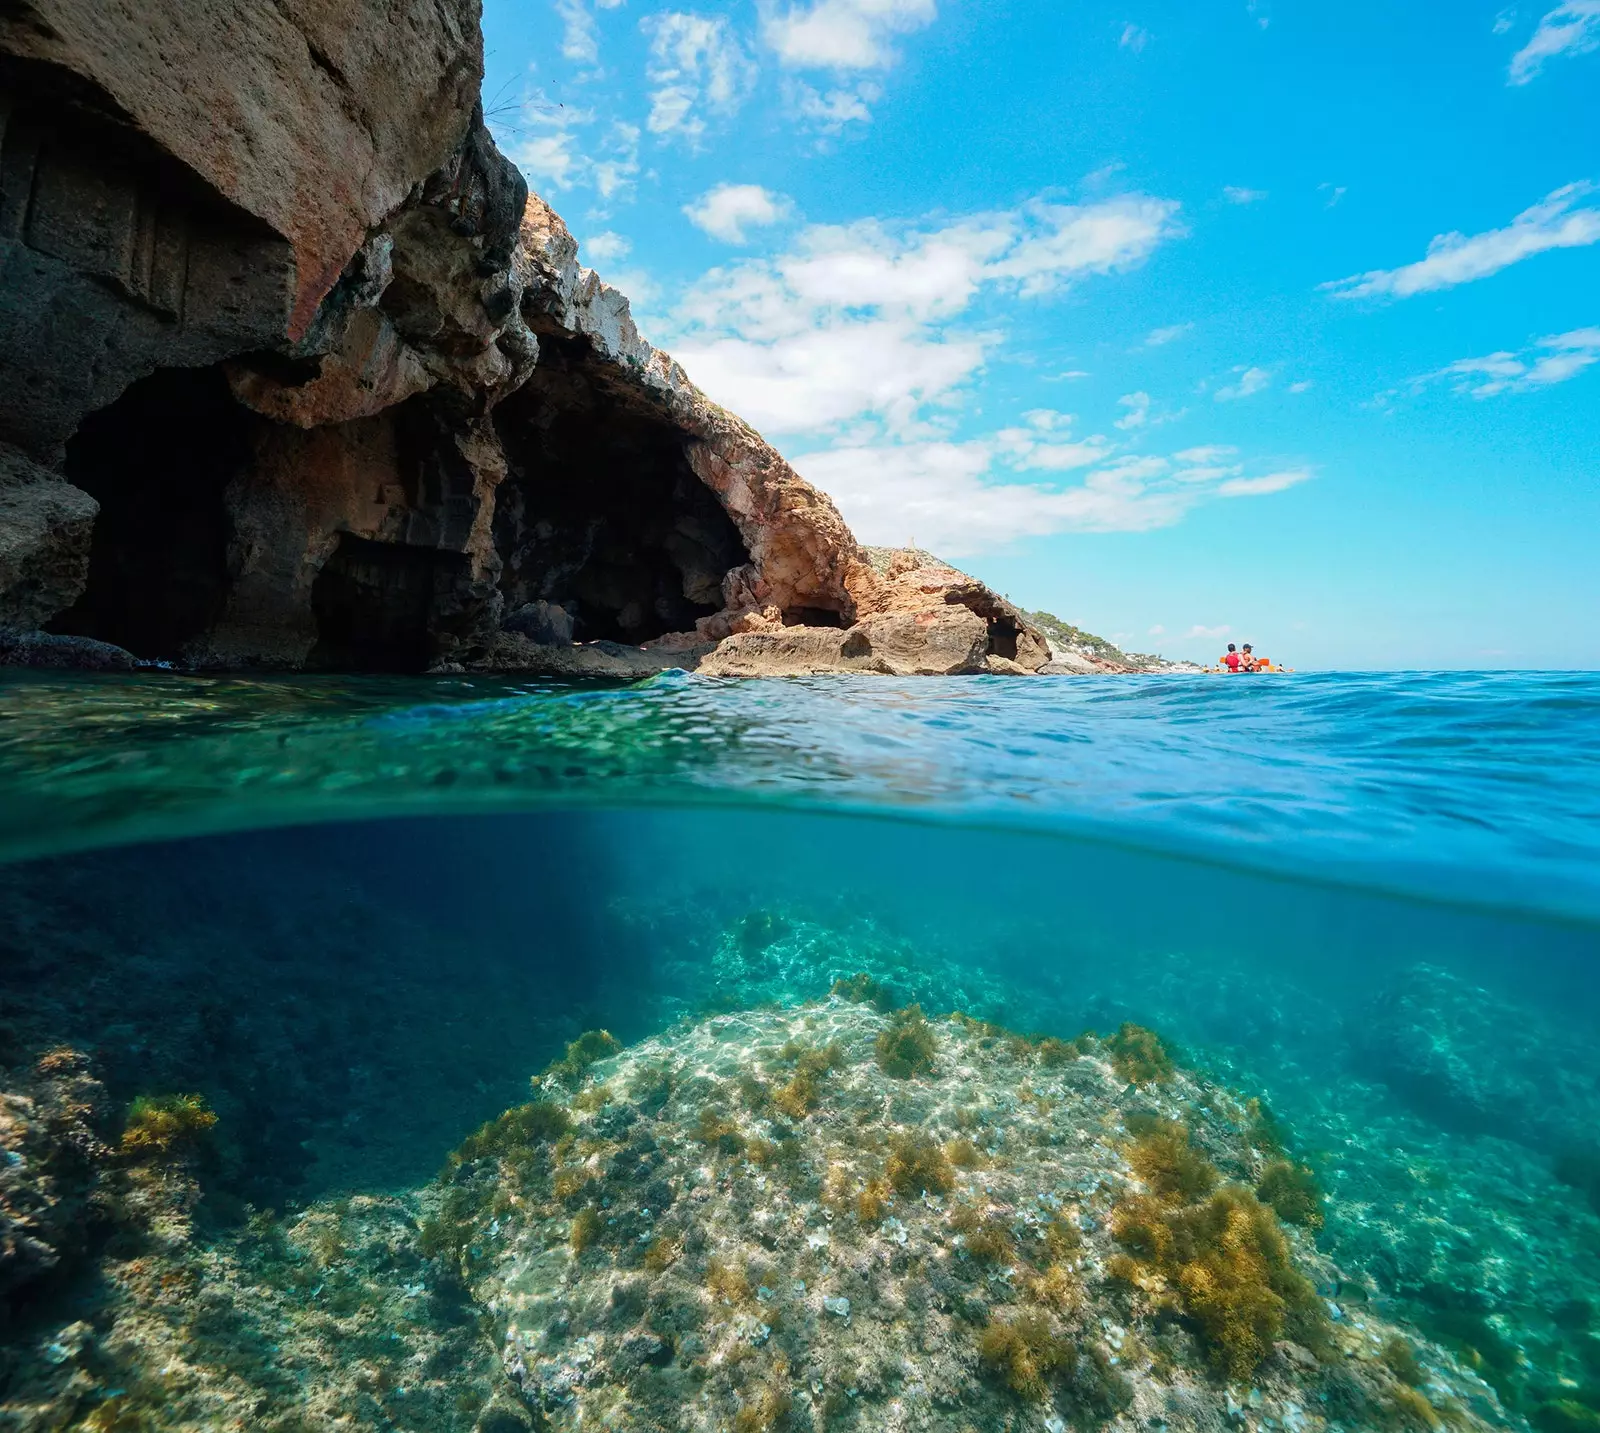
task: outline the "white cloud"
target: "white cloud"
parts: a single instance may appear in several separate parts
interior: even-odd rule
[[[584,0],[556,0],[555,8],[563,23],[562,55],[575,64],[597,66],[599,62],[599,38],[594,11],[617,8],[624,0],[593,0],[593,8]]]
[[[894,37],[920,29],[936,19],[936,0],[816,0],[808,6],[790,6],[784,9],[769,8],[764,17],[763,36],[786,67],[843,71],[882,70],[898,59],[892,45]]]
[[[517,137],[508,142],[510,156],[536,190],[559,191],[585,186],[592,187],[603,201],[625,197],[638,171],[638,127],[624,123],[613,123],[598,147],[598,156],[585,151],[578,133],[594,124],[593,112],[564,106],[553,106],[536,97],[524,103]]]
[[[694,143],[706,132],[703,110],[725,115],[736,112],[754,84],[757,69],[726,17],[667,11],[647,18],[641,25],[651,38],[647,75],[653,87],[647,125],[652,133],[667,136],[678,135]]]
[[[1238,375],[1237,382],[1218,389],[1214,396],[1216,401],[1234,401],[1250,397],[1266,389],[1270,385],[1271,377],[1269,370],[1254,366],[1234,368],[1233,372]]]
[[[593,235],[582,243],[582,250],[586,258],[597,264],[616,262],[626,258],[631,251],[631,242],[623,236],[613,232],[607,231]]]
[[[859,81],[852,85],[832,88],[825,93],[800,80],[790,78],[785,81],[784,96],[791,110],[824,134],[838,134],[850,123],[868,123],[872,117],[869,106],[881,98],[882,90],[878,84],[869,80]]]
[[[1563,55],[1576,56],[1600,49],[1600,0],[1568,0],[1543,15],[1530,41],[1512,58],[1507,82],[1514,86],[1526,84],[1538,75],[1547,60]],[[1496,33],[1501,33],[1497,19]]]
[[[1232,629],[1230,625],[1226,624],[1211,626],[1195,624],[1184,635],[1186,639],[1219,639],[1225,637],[1231,633]]]
[[[1122,418],[1116,420],[1115,427],[1125,431],[1131,431],[1143,427],[1148,420],[1151,401],[1149,394],[1141,390],[1121,397],[1118,401],[1119,405],[1128,410]]]
[[[1331,209],[1337,206],[1348,191],[1347,186],[1335,185],[1329,182],[1325,182],[1318,185],[1318,192],[1328,195],[1324,205],[1325,209]]]
[[[1481,400],[1509,392],[1526,392],[1571,380],[1600,360],[1600,327],[1589,327],[1543,338],[1521,352],[1502,351],[1480,357],[1458,360],[1412,384],[1413,394],[1435,381],[1448,381],[1455,391]]]
[[[1579,205],[1596,191],[1590,182],[1575,182],[1560,188],[1514,218],[1508,226],[1469,237],[1458,232],[1438,235],[1430,242],[1426,258],[1394,270],[1371,271],[1321,285],[1321,289],[1339,298],[1404,297],[1486,278],[1513,264],[1549,250],[1585,246],[1600,241],[1600,207]]]
[[[734,245],[742,245],[748,242],[747,228],[770,226],[786,220],[792,209],[791,201],[758,185],[738,185],[723,183],[714,188],[682,210],[694,225],[710,236]]]
[[[1148,629],[1147,635],[1152,636],[1160,636],[1165,634],[1165,627],[1160,624],[1155,624]]]
[[[1230,185],[1223,188],[1223,195],[1230,202],[1237,205],[1247,205],[1263,201],[1269,197],[1267,191]]]
[[[1508,33],[1514,27],[1517,17],[1517,11],[1513,8],[1507,8],[1496,15],[1492,28],[1492,32],[1497,35]]]
[[[1183,337],[1193,330],[1194,324],[1190,322],[1155,329],[1148,334],[1145,340],[1145,346],[1151,348],[1163,346]]]
[[[858,535],[868,542],[918,543],[956,556],[1054,532],[1140,531],[1170,525],[1240,480],[1261,482],[1243,462],[1197,462],[1235,456],[1223,447],[1188,449],[1181,457],[1126,453],[1115,434],[1081,433],[1070,414],[1034,408],[1012,424],[972,436],[955,436],[957,420],[987,359],[1006,339],[993,322],[977,325],[970,316],[979,300],[1023,299],[1130,266],[1177,233],[1174,205],[1140,196],[1122,196],[1086,206],[1029,203],[1017,209],[919,225],[875,221],[805,227],[781,254],[719,266],[692,285],[670,317],[672,348],[705,392],[771,434],[799,440],[796,467],[837,501]],[[1151,427],[1166,418],[1139,392],[1119,404],[1124,434],[1136,413]]]
[[[1020,280],[1023,294],[1045,293],[1085,273],[1106,274],[1140,264],[1165,240],[1181,236],[1184,231],[1176,219],[1178,203],[1135,194],[1082,206],[1065,206],[1036,201],[1024,210],[1021,238],[994,271],[996,275]]]
[[[1311,390],[1314,385],[1312,381],[1308,380],[1302,380],[1289,384],[1287,390],[1290,394],[1299,395]]]
[[[1128,21],[1124,26],[1118,42],[1121,48],[1129,49],[1136,53],[1141,52],[1151,38],[1148,31]]]
[[[1181,463],[1194,464],[1213,464],[1237,455],[1238,448],[1227,445],[1206,445],[1182,450],[1174,454],[1175,459]]]
[[[866,543],[905,544],[914,536],[918,545],[955,557],[998,548],[1024,538],[1067,532],[1145,531],[1174,525],[1199,504],[1213,499],[1272,494],[1311,477],[1309,470],[1200,484],[1182,482],[1168,459],[1157,456],[1122,458],[1093,467],[1080,479],[1067,485],[1017,480],[1018,465],[1007,433],[964,441],[933,440],[901,444],[869,443],[844,445],[795,459],[798,470],[833,497],[856,534]]]
[[[1282,491],[1310,480],[1314,474],[1308,469],[1301,468],[1276,472],[1258,477],[1237,477],[1222,482],[1216,490],[1217,496],[1227,498],[1268,495]]]
[[[674,315],[675,350],[699,383],[715,398],[769,432],[790,433],[836,430],[849,421],[869,419],[905,436],[927,419],[925,409],[950,407],[1000,335],[951,327],[981,292],[1039,294],[1095,274],[1131,267],[1178,231],[1170,202],[1129,196],[1083,207],[1033,203],[1018,210],[973,216],[929,228],[866,221],[846,226],[810,226],[784,254],[714,270],[691,288]]]

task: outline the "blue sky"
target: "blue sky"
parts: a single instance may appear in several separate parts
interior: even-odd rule
[[[1207,658],[1233,639],[1307,667],[1600,666],[1600,0],[1525,5],[1351,0],[727,0],[677,8],[660,0],[486,0],[486,104],[502,145],[581,239],[583,260],[631,296],[643,331],[834,498],[864,541],[931,547],[1029,607],[1044,607],[1136,649]]]

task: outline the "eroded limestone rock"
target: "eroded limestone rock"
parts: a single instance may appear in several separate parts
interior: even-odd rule
[[[165,0],[107,11],[84,0],[23,0],[0,17],[0,434],[53,471],[0,485],[0,620],[193,666],[637,672],[700,662],[715,644],[740,639],[705,668],[726,674],[1034,672],[1050,657],[1042,635],[984,585],[919,553],[879,563],[856,543],[836,508],[746,424],[702,395],[679,365],[640,336],[624,296],[579,264],[572,234],[493,146],[477,103],[482,44],[475,0],[299,0],[274,6]]]

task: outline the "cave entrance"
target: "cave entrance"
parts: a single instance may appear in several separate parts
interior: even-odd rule
[[[250,462],[250,414],[233,400],[221,370],[213,369],[162,369],[130,385],[114,403],[87,416],[67,445],[63,475],[101,504],[92,535],[87,585],[79,601],[49,624],[52,631],[109,641],[145,658],[182,658],[186,645],[206,632],[221,613],[229,588],[228,551],[232,530],[225,503],[226,484]]]
[[[586,342],[541,335],[541,362],[526,385],[496,407],[494,421],[508,458],[509,474],[497,493],[495,539],[504,564],[502,588],[509,617],[528,603],[543,602],[565,608],[577,640],[607,639],[637,644],[670,632],[691,630],[696,619],[721,610],[723,577],[750,558],[737,529],[714,494],[696,477],[685,458],[682,430],[647,408],[639,397],[610,387]]]
[[[437,657],[433,614],[466,575],[469,560],[464,554],[371,540],[345,533],[317,576],[310,601],[317,623],[318,641],[309,658],[309,666],[350,671],[421,671]]]

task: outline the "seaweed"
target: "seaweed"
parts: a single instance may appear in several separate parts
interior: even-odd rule
[[[912,1198],[926,1193],[945,1194],[955,1185],[955,1171],[941,1147],[931,1139],[918,1135],[898,1135],[891,1140],[885,1175],[896,1192]]]
[[[584,1208],[572,1219],[569,1230],[569,1242],[575,1255],[581,1255],[597,1241],[604,1228],[603,1222],[598,1212],[592,1208]]]
[[[1038,1041],[1035,1050],[1039,1063],[1046,1067],[1058,1067],[1075,1061],[1082,1053],[1077,1041],[1064,1041],[1051,1035]]]
[[[120,1142],[121,1153],[137,1160],[171,1159],[194,1152],[209,1135],[219,1120],[201,1094],[180,1094],[169,1096],[140,1096],[132,1102]]]
[[[781,1057],[796,1062],[793,1078],[769,1095],[771,1104],[790,1119],[803,1120],[820,1105],[820,1082],[831,1072],[844,1068],[846,1059],[843,1049],[836,1041],[819,1050],[807,1048],[790,1041],[780,1053]]]
[[[723,1259],[714,1258],[708,1262],[705,1277],[705,1289],[714,1299],[735,1305],[747,1302],[754,1292],[744,1266]]]
[[[583,1033],[568,1045],[564,1056],[547,1067],[546,1074],[570,1087],[575,1087],[594,1063],[619,1052],[622,1047],[615,1037],[605,1030],[592,1030]]]
[[[1071,1360],[1076,1350],[1071,1341],[1058,1334],[1047,1315],[1037,1310],[1024,1310],[1008,1321],[994,1317],[978,1336],[978,1352],[983,1363],[1006,1383],[1013,1392],[1027,1401],[1042,1401],[1049,1392],[1049,1380]]]
[[[892,1191],[889,1181],[880,1176],[869,1181],[857,1195],[856,1210],[858,1220],[863,1226],[874,1227],[882,1222]]]
[[[1144,1264],[1177,1292],[1185,1313],[1195,1325],[1214,1368],[1229,1379],[1247,1381],[1278,1339],[1287,1334],[1314,1350],[1327,1347],[1326,1314],[1311,1284],[1292,1264],[1288,1242],[1272,1210],[1241,1186],[1226,1186],[1202,1203],[1174,1209],[1149,1196],[1126,1200],[1113,1214],[1113,1235],[1138,1264]],[[1124,1270],[1130,1283],[1144,1270]]]
[[[1218,1171],[1193,1145],[1189,1129],[1181,1122],[1134,1116],[1128,1120],[1129,1129],[1138,1135],[1126,1151],[1126,1157],[1136,1174],[1158,1199],[1168,1203],[1182,1204],[1191,1203],[1211,1192],[1221,1179]]]
[[[963,1238],[965,1248],[969,1256],[983,1263],[1003,1263],[1012,1261],[1015,1254],[1014,1240],[1010,1231],[1003,1222],[981,1211],[975,1206],[962,1204],[951,1211],[950,1222],[952,1230]]]
[[[858,972],[849,978],[836,979],[831,988],[831,995],[857,1003],[870,1005],[886,1014],[894,1008],[894,999],[889,987],[865,972]]]
[[[738,1154],[745,1148],[745,1142],[737,1127],[724,1110],[708,1104],[699,1111],[694,1131],[695,1139],[726,1154]]]
[[[451,1165],[459,1165],[487,1158],[505,1158],[523,1163],[536,1145],[550,1142],[570,1133],[573,1127],[571,1117],[562,1106],[546,1101],[534,1101],[508,1110],[484,1124],[466,1138],[450,1157]]]
[[[964,1170],[979,1168],[983,1163],[982,1153],[970,1139],[963,1137],[957,1137],[947,1142],[944,1147],[945,1156],[954,1167]]]
[[[1169,1083],[1176,1072],[1176,1066],[1161,1039],[1149,1029],[1125,1021],[1116,1033],[1103,1042],[1109,1053],[1113,1069],[1119,1078],[1131,1084]]]
[[[1266,1167],[1256,1189],[1257,1197],[1272,1207],[1282,1221],[1313,1230],[1321,1229],[1325,1221],[1322,1191],[1314,1173],[1309,1167],[1278,1159]]]
[[[1401,1383],[1414,1388],[1421,1387],[1426,1381],[1426,1375],[1420,1365],[1410,1344],[1402,1336],[1394,1335],[1387,1340],[1380,1351],[1379,1358]]]
[[[891,1017],[890,1023],[878,1036],[875,1045],[876,1059],[881,1068],[892,1077],[904,1079],[931,1072],[938,1049],[937,1039],[919,1004],[912,1004]]]

